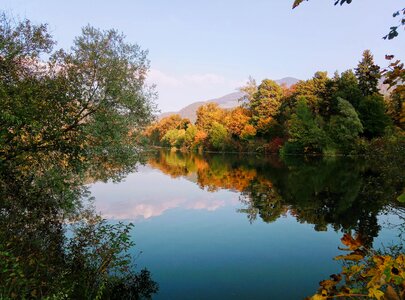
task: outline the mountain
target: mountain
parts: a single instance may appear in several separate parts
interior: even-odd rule
[[[278,80],[274,80],[280,85],[287,85],[285,86],[289,87],[295,84],[300,81],[299,79],[292,77],[286,77]]]
[[[244,95],[244,93],[239,91],[231,93],[219,98],[213,99],[207,101],[203,101],[195,102],[187,106],[176,112],[167,112],[160,114],[158,118],[161,119],[168,116],[175,114],[179,114],[183,118],[188,118],[192,122],[196,122],[196,112],[198,108],[202,105],[209,103],[218,103],[219,107],[228,109],[233,108],[240,105],[239,99],[241,99]],[[279,85],[283,85],[290,86],[298,82],[299,80],[295,78],[291,77],[286,77],[276,81]]]

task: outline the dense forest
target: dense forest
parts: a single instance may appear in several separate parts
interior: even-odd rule
[[[177,115],[166,117],[148,127],[144,133],[144,142],[157,146],[173,147],[184,150],[239,151],[291,154],[323,154],[325,155],[366,153],[374,144],[399,144],[404,142],[405,114],[404,101],[405,97],[404,74],[403,65],[398,62],[391,63],[390,68],[383,70],[376,64],[370,51],[366,49],[361,60],[354,70],[348,70],[340,74],[337,71],[331,79],[326,72],[316,72],[312,79],[299,82],[291,87],[281,86],[272,80],[266,79],[258,85],[252,78],[241,90],[246,94],[240,101],[240,106],[233,109],[222,109],[212,102],[199,107],[195,124]],[[382,81],[389,88],[382,92]],[[393,56],[386,59],[392,60]]]

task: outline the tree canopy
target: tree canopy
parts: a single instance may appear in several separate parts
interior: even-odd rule
[[[133,143],[135,134],[152,120],[154,92],[146,87],[145,80],[149,65],[146,52],[137,45],[126,43],[123,35],[115,30],[104,31],[88,26],[83,28],[81,36],[75,38],[73,47],[69,50],[53,50],[54,43],[45,25],[34,25],[27,20],[14,24],[3,14],[0,19],[1,48],[0,61],[0,92],[2,100],[0,104],[0,131],[1,143],[0,158],[4,160],[18,156],[30,151],[56,151],[70,155],[81,156],[111,154],[113,147],[115,153],[129,151],[128,145]]]

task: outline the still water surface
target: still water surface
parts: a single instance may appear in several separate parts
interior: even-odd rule
[[[259,158],[250,155],[214,154],[200,155],[161,151],[150,155],[147,164],[118,184],[110,183],[97,183],[92,186],[92,193],[95,197],[97,210],[106,218],[112,221],[130,221],[136,225],[131,235],[136,244],[133,254],[138,268],[146,267],[151,271],[153,279],[159,283],[160,289],[154,299],[302,299],[316,292],[319,281],[340,270],[341,264],[332,258],[342,253],[338,249],[343,232],[359,233],[365,242],[374,247],[398,243],[398,211],[402,210],[394,200],[400,194],[403,187],[403,171],[400,166],[357,159],[312,159],[294,158],[282,163],[277,157]]]

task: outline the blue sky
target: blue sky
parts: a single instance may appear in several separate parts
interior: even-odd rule
[[[80,34],[81,27],[88,24],[104,29],[115,28],[125,33],[128,42],[137,43],[149,51],[151,66],[149,81],[157,84],[159,95],[157,102],[162,111],[177,110],[192,102],[218,97],[231,92],[243,84],[250,74],[259,81],[265,78],[278,79],[289,76],[305,79],[310,77],[318,70],[325,70],[331,74],[336,70],[343,71],[356,65],[364,49],[371,49],[379,65],[385,66],[384,54],[393,54],[405,61],[405,33],[401,31],[399,37],[391,41],[386,41],[381,38],[396,21],[391,17],[393,12],[403,7],[403,0],[354,0],[352,4],[341,7],[335,7],[332,0],[309,0],[293,11],[291,7],[293,0],[207,0],[201,1],[165,0],[124,0],[108,1],[72,0],[68,1],[46,0],[0,0],[0,8],[20,18],[26,17],[36,22],[46,22],[60,47],[69,48],[74,37]]]

